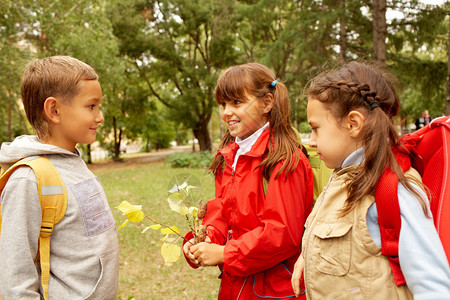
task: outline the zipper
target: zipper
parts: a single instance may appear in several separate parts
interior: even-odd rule
[[[235,206],[233,202],[233,196],[235,193],[235,170],[232,170],[232,183],[231,181],[232,186],[229,197],[228,196],[232,209],[232,218],[230,221],[230,226],[231,232],[234,227],[234,223],[236,218],[236,210]]]
[[[302,251],[302,255],[304,255],[305,265],[303,275],[304,273],[305,289],[306,290],[308,290],[308,294],[311,296],[311,300],[312,298],[310,289],[306,283],[307,281],[307,271],[306,273],[307,266],[309,259],[307,259],[309,251],[310,238],[314,228],[316,224],[316,219],[324,199],[325,199],[326,193],[329,186],[333,180],[335,176],[335,172],[333,172],[327,184],[323,190],[322,195],[320,199],[320,204],[316,200],[316,205],[319,204],[319,207],[317,210],[316,214],[311,222],[311,223],[308,235],[307,235],[305,251],[304,254]]]

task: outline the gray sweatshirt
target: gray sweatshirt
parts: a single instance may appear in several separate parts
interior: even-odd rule
[[[50,266],[49,299],[114,299],[117,292],[119,264],[117,229],[103,189],[100,183],[81,158],[78,150],[74,153],[52,145],[40,143],[35,136],[19,136],[11,143],[3,143],[0,149],[0,166],[6,169],[21,158],[37,155],[43,155],[47,157],[59,173],[66,187],[68,202],[65,216],[54,228],[50,244]],[[1,214],[2,218],[0,242],[0,293],[2,300],[15,299],[40,299],[41,288],[39,263],[34,263],[37,254],[41,220],[42,219],[35,175],[30,167],[21,167],[12,174],[1,195]]]

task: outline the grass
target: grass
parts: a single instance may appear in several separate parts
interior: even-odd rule
[[[140,223],[130,223],[119,231],[120,262],[119,289],[116,299],[191,299],[217,299],[220,280],[216,278],[221,274],[217,267],[193,269],[186,263],[184,257],[171,264],[165,264],[160,252],[162,234],[157,231],[149,230],[144,233],[140,232],[152,223],[144,220]],[[183,234],[189,230],[186,221],[182,216],[170,211],[167,201],[170,180],[181,174],[192,175],[199,179],[202,189],[201,197],[205,201],[213,197],[214,193],[214,186],[213,177],[204,169],[182,169],[172,168],[163,163],[152,163],[146,165],[115,168],[94,169],[104,188],[117,225],[122,224],[125,218],[115,207],[125,200],[133,204],[142,204],[145,215],[152,216],[163,224],[177,226]],[[182,243],[180,239],[179,243],[180,247]]]

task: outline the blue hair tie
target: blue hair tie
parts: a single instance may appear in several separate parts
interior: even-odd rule
[[[278,81],[276,80],[274,80],[271,84],[272,87],[276,87],[275,86]]]

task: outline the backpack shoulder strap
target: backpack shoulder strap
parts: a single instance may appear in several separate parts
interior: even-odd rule
[[[450,116],[435,119],[429,124],[419,130],[401,137],[400,146],[393,150],[396,159],[405,173],[412,165],[420,174],[424,183],[430,191],[432,196],[430,205],[436,228],[446,251],[447,257],[450,257],[450,239],[448,235],[450,208],[447,202],[450,189],[449,179],[450,169],[449,159],[450,155]],[[382,254],[388,257],[396,284],[401,285],[406,283],[399,265],[398,256],[398,245],[401,223],[397,189],[398,185],[398,177],[388,168],[381,176],[375,191],[375,197],[377,205],[378,221],[380,228]]]
[[[382,175],[375,190],[375,196],[378,215],[378,221],[380,229],[381,247],[382,254],[388,257],[395,281],[398,286],[406,283],[402,272],[400,268],[398,254],[398,242],[400,233],[401,223],[400,211],[398,199],[398,184],[399,180],[396,174],[389,168],[387,168]],[[394,149],[394,154],[401,167],[403,172],[407,171],[411,166],[411,162],[408,155],[400,152]]]
[[[44,298],[48,300],[48,286],[50,267],[49,263],[50,257],[50,237],[52,233],[54,225],[58,223],[64,216],[67,208],[67,195],[64,184],[58,172],[48,159],[42,156],[34,156],[23,159],[16,163],[2,174],[0,181],[0,191],[3,189],[12,173],[18,168],[22,166],[28,166],[32,168],[37,178],[38,192],[42,214],[42,220],[39,241],[39,248],[42,286],[44,294]]]

